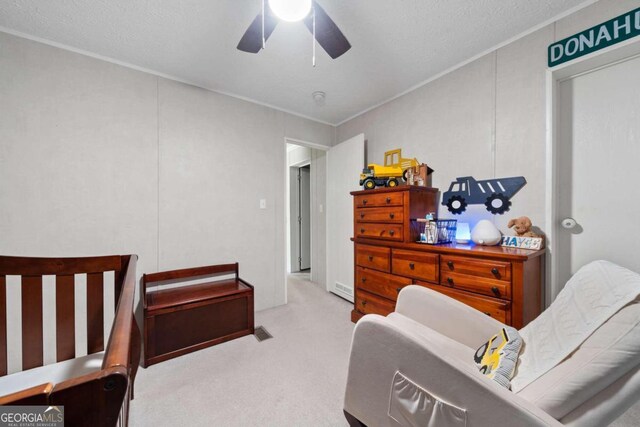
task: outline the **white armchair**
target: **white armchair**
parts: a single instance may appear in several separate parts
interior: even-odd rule
[[[602,426],[608,424],[632,405],[640,396],[640,354],[637,344],[640,340],[640,303],[629,304],[602,326],[569,357],[520,392],[514,393],[481,374],[473,361],[475,350],[490,337],[498,332],[504,325],[480,312],[439,293],[420,286],[409,286],[400,291],[395,312],[388,316],[368,315],[362,318],[355,327],[350,359],[344,406],[345,415],[352,426],[491,426],[495,425],[514,426]],[[610,367],[604,373],[597,365],[617,364],[612,375]],[[586,365],[595,366],[595,369],[584,369]],[[612,351],[619,356],[612,359]],[[620,330],[620,322],[626,326]]]

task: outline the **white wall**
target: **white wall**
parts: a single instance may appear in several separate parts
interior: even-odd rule
[[[157,145],[157,81],[155,77],[115,65],[0,33],[0,253],[8,255],[64,256],[136,253],[140,256],[139,271],[153,271],[157,269],[158,150]]]
[[[523,175],[529,183],[512,199],[512,209],[502,216],[495,216],[496,223],[504,232],[509,218],[524,215],[530,216],[535,224],[545,230],[545,130],[547,48],[549,44],[638,7],[638,0],[602,0],[592,5],[484,56],[409,93],[338,126],[336,141],[342,141],[363,132],[367,138],[368,162],[382,163],[384,151],[402,146],[405,157],[415,157],[434,168],[434,186],[446,192],[450,182],[459,176],[473,175],[477,178],[501,177]],[[482,205],[469,209],[457,219],[474,223],[479,219],[492,217]],[[453,217],[442,205],[440,211],[440,217]]]
[[[322,150],[312,149],[311,154],[311,243],[311,248],[313,260],[313,267],[311,273],[311,280],[322,285],[326,289],[326,260],[327,256],[326,243],[326,205],[327,201],[326,188],[327,175],[326,152]]]
[[[0,32],[0,251],[3,255],[72,256],[114,253],[137,253],[140,257],[138,273],[217,263],[239,261],[241,276],[256,286],[256,310],[281,304],[285,302],[284,267],[284,244],[285,136],[329,146],[334,142],[335,128],[279,111],[6,34]],[[261,198],[267,199],[267,210],[258,209]]]
[[[288,166],[302,166],[306,164],[310,164],[311,160],[311,153],[312,149],[308,147],[292,145],[293,144],[287,144],[287,162]]]

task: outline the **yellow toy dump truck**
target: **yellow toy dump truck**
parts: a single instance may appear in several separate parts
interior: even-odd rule
[[[399,183],[399,179],[407,180],[407,175],[408,169],[419,165],[417,159],[402,158],[401,153],[401,149],[397,149],[385,152],[384,166],[376,164],[369,164],[360,175],[360,184],[366,189],[372,189],[377,186],[396,187]]]

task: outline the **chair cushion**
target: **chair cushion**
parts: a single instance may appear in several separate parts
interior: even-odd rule
[[[516,374],[512,380],[512,391],[519,392],[558,365],[578,348],[601,326],[624,307],[640,296],[640,274],[607,261],[599,260],[590,263],[580,268],[569,280],[552,304],[545,311],[519,331],[524,343],[518,363]]]
[[[575,351],[558,365],[517,393],[520,396],[530,401],[558,420],[586,401],[596,395],[630,370],[638,365],[640,358],[640,298],[624,307],[599,328]]]
[[[90,373],[100,371],[104,356],[104,351],[80,357],[23,371],[0,377],[0,396],[4,396],[10,394],[43,384],[50,383],[54,385],[69,379],[79,377]]]
[[[418,336],[422,338],[431,345],[437,345],[449,359],[455,359],[457,363],[465,363],[474,366],[473,361],[474,350],[442,334],[407,317],[396,312],[394,312],[386,316],[390,323],[398,327],[404,331]]]
[[[522,347],[522,339],[516,329],[512,327],[505,326],[500,332],[492,337],[475,351],[474,360],[478,367],[481,373],[492,379],[505,388],[510,388],[510,381],[513,377],[519,353]]]

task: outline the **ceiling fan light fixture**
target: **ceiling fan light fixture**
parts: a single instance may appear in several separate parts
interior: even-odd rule
[[[284,21],[291,22],[296,22],[302,20],[310,13],[312,5],[312,0],[268,0],[269,6],[272,12],[279,18]]]

